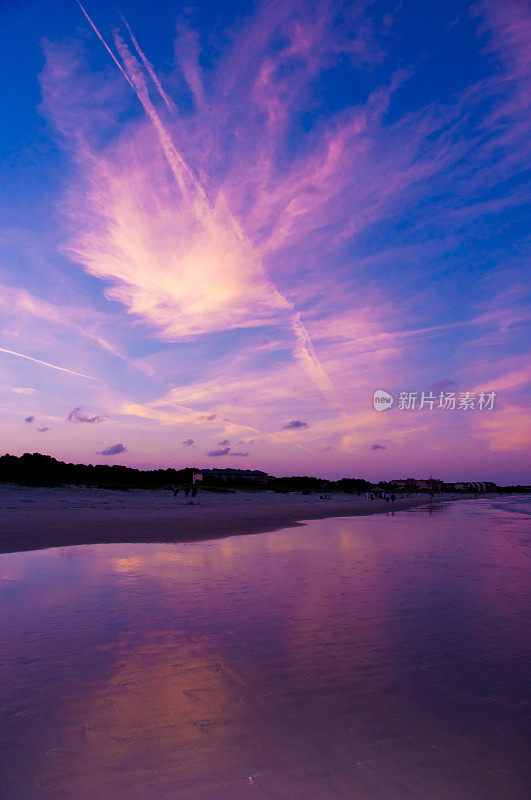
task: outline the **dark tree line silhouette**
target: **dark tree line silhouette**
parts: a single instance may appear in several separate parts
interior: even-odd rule
[[[26,453],[19,457],[8,454],[0,456],[0,483],[12,483],[25,486],[55,487],[59,486],[76,485],[124,490],[138,488],[150,489],[167,488],[189,485],[193,482],[193,474],[202,470],[192,467],[177,470],[173,468],[144,470],[118,465],[65,463],[50,456],[37,453]],[[345,478],[335,481],[309,476],[297,476],[283,477],[267,476],[267,480],[259,485],[251,479],[252,470],[231,470],[234,474],[227,480],[215,475],[204,473],[201,488],[215,488],[226,491],[237,489],[269,489],[278,492],[300,491],[304,493],[337,491],[355,493],[362,493],[374,489],[374,484],[362,478]],[[499,487],[489,483],[488,491],[527,493],[531,491],[529,486],[518,485]],[[392,483],[382,481],[375,487],[388,491],[403,491]],[[455,485],[441,483],[435,490],[456,493]],[[410,490],[416,491],[413,485]]]
[[[117,465],[88,465],[62,462],[48,455],[26,453],[19,457],[7,454],[0,457],[0,482],[8,482],[28,486],[46,486],[79,485],[121,489],[134,488],[159,488],[191,482],[193,469],[176,470],[171,468],[151,470],[143,470]]]
[[[0,482],[17,484],[27,486],[45,486],[52,487],[68,485],[78,485],[117,489],[140,488],[168,488],[192,483],[193,473],[202,471],[191,467],[178,470],[171,468],[164,469],[144,470],[118,465],[90,465],[61,462],[51,456],[38,453],[26,453],[19,457],[8,454],[0,457]],[[268,476],[267,482],[259,486],[250,479],[248,470],[241,470],[227,481],[213,475],[204,475],[201,485],[230,489],[244,488],[251,489],[272,489],[277,492],[304,491],[364,491],[371,484],[360,478],[345,478],[336,482],[314,477],[302,476],[280,477]]]

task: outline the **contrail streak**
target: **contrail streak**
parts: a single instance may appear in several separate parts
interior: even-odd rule
[[[121,18],[129,33],[132,42],[144,66],[169,110],[174,112],[175,106],[164,90],[159,79],[150,63],[141,49],[128,23],[122,15]]]
[[[131,87],[134,89],[133,85],[130,79],[122,67],[120,63],[100,33],[96,26],[83,6],[79,0],[77,0],[79,6],[82,12],[98,37],[113,60]]]
[[[40,365],[46,366],[63,372],[95,381],[99,381],[99,379],[94,377],[59,366],[36,358],[0,347],[0,352],[8,354],[31,361]]]
[[[315,384],[328,398],[336,409],[342,410],[341,405],[339,401],[334,387],[326,371],[319,360],[315,352],[314,348],[307,330],[300,319],[300,314],[296,312],[291,322],[293,330],[297,338],[297,345],[295,351],[296,357],[300,359]]]
[[[137,68],[137,62],[119,36],[115,32],[115,43],[122,58],[133,89],[146,114],[151,121],[158,135],[160,143],[169,166],[184,196],[189,195],[184,178],[185,174],[189,178],[196,193],[194,205],[197,209],[197,200],[200,205],[198,210],[201,216],[210,209],[205,190],[195,177],[192,171],[175,146],[171,136],[162,122],[149,96],[149,92],[142,74]]]
[[[155,129],[168,164],[183,195],[189,197],[200,219],[206,224],[211,207],[204,189],[178,151],[170,134],[161,120],[151,100],[144,76],[139,69],[137,60],[130,52],[126,45],[115,31],[114,38],[117,49],[123,61],[124,67],[119,63],[94,23],[79,1],[77,0],[86,18],[132,88]],[[341,409],[333,384],[316,354],[308,332],[301,320],[300,314],[295,313],[290,321],[297,340],[295,354],[304,366],[314,383],[325,395],[336,409]],[[133,43],[145,67],[168,106],[168,100],[153,69],[142,52],[128,24],[123,17]],[[240,240],[246,238],[236,220],[229,212],[234,231]],[[293,310],[293,304],[279,293],[280,298],[285,302],[287,309]],[[194,191],[190,192],[186,184],[185,175],[190,180]]]

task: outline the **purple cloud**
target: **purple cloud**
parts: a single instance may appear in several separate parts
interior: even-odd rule
[[[229,455],[235,457],[246,457],[250,454],[247,452],[230,452]]]
[[[34,420],[34,416],[27,416],[26,418],[25,416],[25,421],[27,424],[31,424]]]
[[[39,430],[37,431],[41,432],[45,432],[49,430],[50,430],[50,428],[46,426],[43,427],[37,429]]]
[[[219,442],[218,443],[219,446],[222,447],[226,447],[230,446],[230,440],[226,439]]]
[[[96,416],[90,417],[84,414],[83,413],[82,407],[75,407],[70,413],[67,417],[67,421],[74,423],[81,423],[98,424],[103,422],[104,418],[101,416]]]
[[[212,457],[219,457],[223,456],[228,455],[230,451],[230,447],[226,447],[220,449],[212,450],[206,453],[207,456]]]
[[[443,379],[430,387],[430,392],[436,393],[447,390],[450,390],[458,385],[456,382],[450,379]]]
[[[377,444],[373,444],[370,448],[371,451],[375,451],[384,450],[386,449],[386,446],[381,445]]]
[[[283,426],[283,429],[288,430],[293,430],[300,429],[308,427],[308,423],[304,422],[300,420],[292,420]]]
[[[127,448],[121,443],[117,443],[117,444],[109,446],[97,452],[101,455],[107,456],[127,452]]]
[[[187,439],[182,442],[183,447],[184,446],[189,447],[193,445],[194,444],[194,440],[192,439]]]

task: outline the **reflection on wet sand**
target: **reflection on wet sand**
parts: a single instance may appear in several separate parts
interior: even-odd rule
[[[525,797],[524,705],[520,690],[527,674],[524,657],[526,606],[525,515],[481,503],[463,503],[431,515],[418,512],[311,522],[307,527],[267,534],[180,545],[99,545],[0,556],[2,607],[8,611],[1,624],[2,641],[1,788],[5,799],[97,800],[235,800],[248,797],[383,800],[513,799]]]

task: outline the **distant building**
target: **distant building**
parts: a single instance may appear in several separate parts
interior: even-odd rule
[[[492,482],[459,482],[454,484],[456,490],[463,492],[470,492],[477,493],[492,492],[497,490],[497,485]]]
[[[427,491],[438,491],[442,483],[441,481],[437,479],[430,478],[426,480],[419,480],[417,483],[419,489]]]
[[[404,479],[402,480],[393,480],[390,482],[392,486],[399,490],[407,490],[416,487],[416,482],[409,479]]]
[[[201,478],[197,480],[204,480],[213,479],[216,481],[221,481],[225,483],[242,481],[255,483],[261,485],[266,485],[269,477],[267,473],[260,470],[245,470],[228,468],[226,469],[204,469],[200,471]]]
[[[493,492],[497,490],[496,484],[491,482],[467,482],[447,483],[431,477],[427,479],[415,479],[411,478],[394,480],[389,482],[392,487],[399,491],[414,491],[457,492],[476,493]]]
[[[392,487],[399,491],[405,491],[409,492],[418,491],[439,491],[443,481],[431,477],[427,479],[421,479],[409,478],[392,480],[389,483]]]

